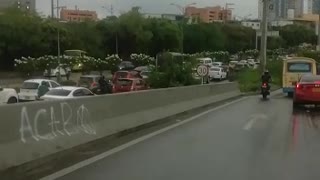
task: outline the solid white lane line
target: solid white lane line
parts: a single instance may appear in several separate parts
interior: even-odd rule
[[[98,155],[80,162],[71,166],[56,172],[48,176],[42,178],[39,180],[53,180],[64,176],[81,168],[89,165],[100,160],[125,149],[136,144],[151,138],[155,136],[165,132],[182,125],[187,123],[207,114],[220,109],[244,100],[250,98],[248,97],[243,97],[241,98],[227,103],[209,110],[205,111],[201,113],[191,117],[185,120],[167,127],[154,132],[141,137],[124,144]]]

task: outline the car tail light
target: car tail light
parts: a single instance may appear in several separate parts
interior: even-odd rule
[[[303,85],[301,84],[296,84],[296,88],[298,89],[302,89],[303,87]]]

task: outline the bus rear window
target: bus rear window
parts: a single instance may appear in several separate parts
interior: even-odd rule
[[[311,63],[296,62],[292,63],[294,62],[290,63],[287,64],[288,70],[287,68],[288,72],[299,72],[297,73],[311,72],[312,70],[312,68]]]

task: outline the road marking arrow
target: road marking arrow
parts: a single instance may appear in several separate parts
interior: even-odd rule
[[[269,118],[264,114],[255,114],[251,115],[249,119],[246,123],[243,128],[243,130],[250,130],[257,121],[263,120],[267,120]]]

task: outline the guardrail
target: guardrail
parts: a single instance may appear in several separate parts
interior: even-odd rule
[[[240,95],[237,83],[225,83],[223,84],[213,84],[153,90],[93,97],[89,97],[59,101],[42,102],[19,104],[0,106],[0,170],[15,166],[70,148],[110,135],[164,118],[219,101]]]

